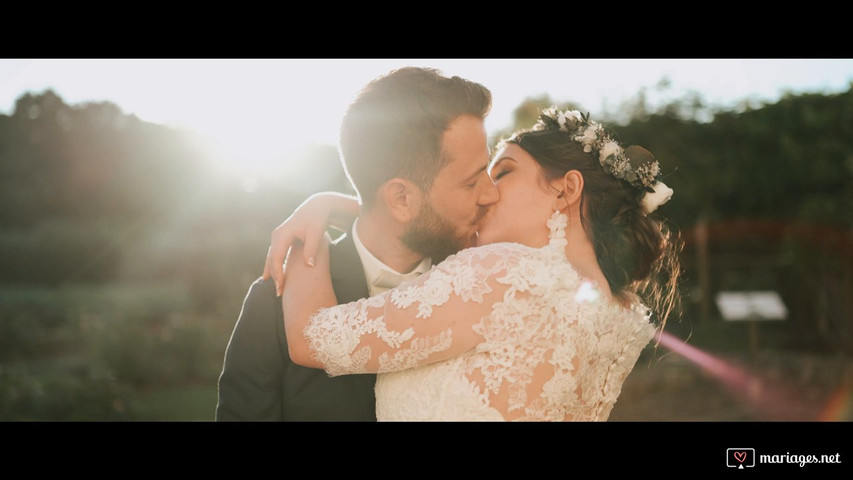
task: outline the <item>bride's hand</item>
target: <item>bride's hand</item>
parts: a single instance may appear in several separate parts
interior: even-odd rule
[[[296,209],[287,220],[274,229],[264,266],[263,279],[273,279],[278,297],[282,294],[285,278],[284,262],[290,248],[297,240],[303,242],[302,255],[306,264],[313,266],[325,229],[330,225],[346,232],[354,219],[358,214],[358,203],[354,197],[336,193],[320,193],[311,196]]]

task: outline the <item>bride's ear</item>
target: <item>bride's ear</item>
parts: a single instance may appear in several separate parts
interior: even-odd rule
[[[392,178],[383,185],[380,189],[379,195],[389,213],[397,220],[403,223],[407,223],[416,217],[420,209],[423,199],[423,194],[420,189],[415,184],[408,180],[400,178]]]
[[[581,198],[584,186],[584,182],[583,175],[577,170],[571,170],[557,180],[556,188],[560,190],[559,199],[559,209],[579,203]]]

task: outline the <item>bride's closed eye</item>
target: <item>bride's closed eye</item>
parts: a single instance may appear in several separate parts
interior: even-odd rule
[[[493,183],[495,183],[513,170],[513,165],[516,161],[509,156],[504,156],[493,163],[489,169],[489,175]]]
[[[499,169],[497,173],[493,173],[492,178],[494,183],[495,182],[496,182],[504,176],[509,173],[510,173],[510,170],[506,168],[502,168],[504,169]]]

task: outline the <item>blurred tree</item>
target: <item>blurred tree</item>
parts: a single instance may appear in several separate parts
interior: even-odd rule
[[[665,214],[688,233],[688,250],[692,245],[692,229],[698,219],[710,221],[710,254],[714,259],[713,290],[729,288],[733,271],[741,270],[752,279],[749,289],[778,289],[792,311],[790,326],[792,344],[812,348],[853,352],[853,333],[849,324],[849,299],[853,297],[853,236],[850,231],[853,226],[853,148],[853,89],[837,94],[788,94],[775,103],[756,106],[747,102],[738,111],[716,111],[710,123],[683,116],[693,110],[688,96],[618,129],[626,141],[647,146],[659,158],[665,175],[669,174],[678,199],[665,207]],[[769,273],[775,280],[762,280]]]
[[[123,114],[117,106],[107,102],[68,107],[53,91],[49,90],[39,95],[25,94],[17,101],[14,113],[0,122],[0,145],[0,184],[7,200],[0,207],[0,225],[7,227],[32,225],[50,217],[71,217],[79,219],[106,218],[119,218],[153,212],[164,213],[202,172],[199,156],[187,147],[186,140],[170,129],[141,122],[133,116]]]
[[[11,115],[0,115],[0,266],[0,330],[2,358],[9,362],[38,364],[39,376],[12,375],[5,363],[0,371],[0,409],[4,420],[91,420],[133,418],[124,390],[194,382],[215,383],[224,349],[247,287],[261,274],[271,232],[307,195],[322,190],[350,191],[334,146],[314,145],[281,158],[293,167],[285,178],[262,177],[253,188],[246,188],[243,178],[218,174],[209,155],[214,154],[195,134],[145,122],[106,101],[67,106],[54,91],[21,94]],[[82,288],[101,293],[124,288],[144,305],[139,313],[123,302],[97,309],[84,296],[73,292],[66,301],[57,292]],[[153,286],[164,292],[148,298],[141,294]],[[73,363],[85,369],[70,375],[65,366]],[[105,375],[93,377],[87,373],[97,370]],[[179,303],[166,301],[173,296],[183,300]]]
[[[544,94],[536,97],[528,97],[517,107],[513,111],[513,118],[512,125],[505,129],[499,130],[491,135],[489,142],[490,146],[495,146],[499,141],[509,137],[515,131],[532,127],[538,119],[541,111],[555,105],[562,109],[580,109],[578,104],[571,102],[554,102],[548,94]]]
[[[0,259],[6,267],[0,274],[0,282],[50,283],[66,281],[108,280],[115,275],[123,247],[144,236],[156,220],[171,214],[176,206],[206,181],[203,160],[185,135],[165,127],[144,123],[108,102],[68,106],[51,89],[39,94],[24,94],[17,100],[13,115],[0,117],[0,190],[3,198],[0,204],[0,244],[4,247]]]

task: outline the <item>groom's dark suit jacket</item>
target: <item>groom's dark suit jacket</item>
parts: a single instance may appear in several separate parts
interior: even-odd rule
[[[365,374],[329,377],[324,371],[303,367],[291,362],[286,341],[281,299],[276,296],[273,281],[259,279],[250,287],[228,345],[223,368],[219,380],[219,399],[216,411],[216,421],[375,421],[375,375]],[[350,233],[339,239],[330,246],[330,263],[334,290],[340,303],[348,303],[368,296],[368,290],[361,262]]]

